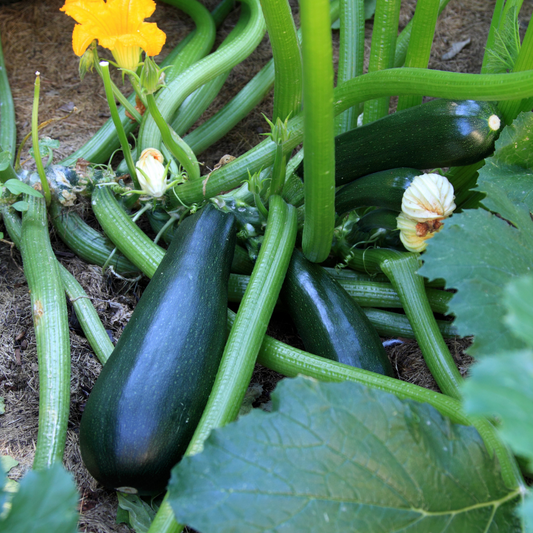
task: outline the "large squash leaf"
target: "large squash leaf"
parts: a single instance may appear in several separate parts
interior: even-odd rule
[[[379,533],[405,532],[414,533],[463,531],[471,533],[519,532],[520,525],[513,512],[518,496],[504,487],[496,461],[489,456],[477,432],[472,428],[453,424],[428,405],[402,400],[384,392],[371,390],[355,383],[321,383],[305,378],[283,380],[273,395],[273,413],[256,411],[211,434],[201,454],[183,459],[173,471],[169,487],[169,499],[178,520],[204,533],[308,532],[312,533],[357,531]]]
[[[506,127],[496,145],[496,151],[480,171],[477,189],[487,194],[483,204],[497,215],[481,210],[468,210],[454,216],[446,222],[444,229],[429,242],[420,273],[430,279],[445,278],[447,288],[458,289],[449,305],[449,309],[456,317],[455,324],[460,335],[474,335],[474,342],[468,353],[477,357],[509,349],[520,349],[525,346],[523,340],[513,335],[504,320],[503,289],[510,280],[530,272],[533,264],[533,224],[529,213],[533,206],[533,151],[530,139],[533,139],[533,113],[522,113],[511,126]]]

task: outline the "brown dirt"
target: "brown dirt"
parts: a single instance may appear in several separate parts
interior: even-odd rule
[[[48,127],[42,134],[61,141],[61,146],[55,156],[58,161],[73,152],[94,134],[109,115],[101,84],[96,75],[89,75],[81,82],[78,75],[78,61],[71,48],[73,21],[60,12],[62,0],[23,0],[12,4],[0,6],[0,29],[6,64],[15,103],[19,143],[29,130],[35,70],[41,71],[40,121],[66,116],[74,106],[78,110],[67,118]],[[27,286],[22,271],[20,254],[4,242],[0,247],[0,395],[6,399],[6,413],[0,417],[0,453],[14,456],[21,464],[10,473],[17,480],[31,467],[37,432],[38,392],[38,367]],[[80,531],[104,533],[129,531],[126,526],[115,524],[116,496],[98,486],[82,466],[77,439],[78,424],[85,401],[100,368],[85,338],[71,328],[72,361],[71,408],[65,464],[76,477],[81,497]],[[463,72],[479,72],[494,1],[471,0],[467,2],[451,2],[439,20],[430,68]],[[105,326],[116,338],[128,320],[145,283],[127,283],[110,276],[76,258],[53,235],[53,244],[60,260],[76,277],[91,297]],[[201,158],[211,169],[225,153],[238,156],[262,140],[265,123],[261,113],[271,116],[272,100],[270,95],[263,104]],[[438,390],[414,341],[390,348],[390,357],[401,379]],[[207,116],[229,100],[254,75],[270,56],[269,44],[266,36],[257,51],[233,71]],[[153,19],[167,33],[168,42],[159,60],[192,28],[192,22],[184,14],[165,4],[159,4]],[[264,393],[259,401],[266,401],[278,377],[273,373],[259,366],[252,381],[263,385]],[[466,372],[471,360],[462,353],[469,341],[453,339],[449,346],[462,372]],[[451,61],[440,60],[452,43],[470,38],[472,42]],[[278,320],[271,330],[286,340],[297,340],[293,332]],[[415,0],[403,1],[400,27],[405,25],[414,12]],[[220,33],[225,35],[235,22],[237,15],[231,15]],[[523,6],[525,22],[531,15],[532,6]],[[370,37],[371,23],[367,23],[367,36]],[[211,7],[215,3],[210,0],[205,4]]]

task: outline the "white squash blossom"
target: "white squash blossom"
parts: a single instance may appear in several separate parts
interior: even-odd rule
[[[452,214],[456,207],[454,202],[453,187],[446,177],[437,174],[429,173],[431,174],[423,174],[414,178],[412,182],[403,195],[402,204],[402,212],[411,218],[418,221],[423,222],[431,220],[446,218]]]
[[[407,250],[414,252],[422,252],[426,249],[428,240],[441,230],[444,225],[442,221],[453,213],[456,207],[454,202],[453,187],[446,178],[438,174],[424,174],[416,177],[404,193],[402,201],[402,211],[397,218],[397,226],[400,231],[400,239]]]
[[[168,187],[167,180],[167,175],[168,169],[164,164],[164,158],[162,154],[159,150],[152,148],[148,148],[143,150],[139,159],[136,164],[136,168],[139,170],[137,177],[142,191],[149,196],[156,198],[162,197],[165,193]]]

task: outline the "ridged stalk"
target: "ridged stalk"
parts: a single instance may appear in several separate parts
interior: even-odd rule
[[[75,311],[76,316],[89,343],[95,354],[101,363],[105,364],[114,347],[109,338],[108,334],[103,326],[97,313],[88,296],[72,274],[61,264],[58,261],[59,274],[65,291]],[[15,246],[20,249],[22,248],[22,222],[17,212],[11,208],[2,208],[2,217],[7,231]]]
[[[339,57],[337,79],[337,84],[340,84],[352,78],[363,75],[364,57],[365,9],[364,0],[341,0],[340,5],[340,32]],[[337,135],[357,127],[357,120],[359,112],[359,107],[354,107],[347,110],[336,117],[335,126],[335,134]]]
[[[291,10],[287,0],[260,0],[272,49],[275,73],[274,106],[272,120],[275,124],[277,117],[283,121],[289,116],[293,116],[299,112],[302,98],[302,63],[299,45]]]
[[[400,7],[400,0],[377,0],[372,35],[370,57],[368,71],[373,72],[391,68],[394,66],[399,19]],[[368,123],[388,115],[390,98],[385,97],[366,101],[364,107],[363,123]]]
[[[307,259],[313,262],[323,262],[330,253],[333,234],[335,215],[334,199],[335,191],[335,163],[333,85],[332,48],[328,0],[300,0],[300,16],[302,37],[303,85],[303,125],[305,216],[302,240],[302,250]]]
[[[39,371],[39,411],[37,443],[33,465],[34,469],[48,468],[54,463],[62,460],[65,446],[70,400],[70,347],[67,309],[65,295],[58,268],[58,264],[50,243],[46,215],[46,208],[44,199],[26,196],[30,208],[23,214],[21,248],[25,275],[29,287],[37,348]]]
[[[416,68],[427,68],[428,66],[437,21],[439,13],[440,4],[439,0],[417,0],[411,33],[404,66]],[[397,111],[422,104],[422,96],[400,96],[398,100]]]
[[[154,244],[151,240],[130,218],[117,201],[108,186],[96,187],[92,195],[92,207],[96,217],[104,232],[120,251],[138,268],[146,275],[151,278],[154,274],[166,251]]]
[[[360,280],[341,279],[337,278],[337,281],[360,306],[365,307],[396,308],[403,308],[403,303],[393,285],[387,282],[366,281]],[[453,295],[454,294],[437,289],[426,288],[426,292],[431,310],[436,313],[445,314],[448,309],[448,305]],[[236,302],[240,302],[243,296],[249,281],[249,276],[244,275],[232,274],[229,282],[228,295],[229,301]]]
[[[0,37],[0,106],[1,110],[0,133],[0,151],[8,151],[11,155],[11,163],[13,163],[16,150],[16,123],[14,103],[8,79]]]

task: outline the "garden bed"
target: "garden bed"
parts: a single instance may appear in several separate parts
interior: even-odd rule
[[[0,30],[6,65],[16,108],[18,143],[29,133],[35,71],[41,72],[40,122],[59,118],[40,133],[61,142],[53,157],[58,161],[68,156],[87,141],[110,116],[101,81],[96,74],[89,74],[81,82],[78,73],[78,58],[72,53],[71,40],[73,21],[59,11],[62,0],[23,0],[7,5],[0,5]],[[28,288],[23,274],[20,253],[4,240],[0,248],[0,396],[5,397],[5,413],[0,418],[0,454],[13,456],[20,464],[10,472],[13,478],[18,479],[31,467],[37,432],[38,402],[38,368]],[[78,446],[78,426],[85,402],[100,368],[71,311],[70,335],[72,354],[71,402],[65,466],[75,475],[81,497],[81,531],[100,533],[129,531],[126,526],[114,524],[117,503],[115,493],[101,489],[83,467]],[[452,2],[440,16],[429,68],[459,72],[479,73],[494,2],[471,0],[467,2]],[[91,298],[106,328],[115,341],[119,337],[147,283],[146,279],[127,280],[116,277],[78,259],[53,235],[53,245],[59,260],[74,274]],[[200,157],[207,174],[225,154],[239,156],[260,142],[268,127],[262,115],[272,115],[272,94],[261,105],[224,138]],[[415,341],[405,341],[388,349],[393,366],[400,379],[438,390],[425,365]],[[271,56],[268,40],[266,36],[254,54],[235,68],[206,117],[215,112],[240,90]],[[192,23],[184,14],[165,4],[160,4],[153,19],[167,33],[168,41],[161,58],[192,29]],[[280,376],[258,365],[251,382],[262,386],[262,393],[256,399],[256,405],[265,402]],[[268,332],[290,344],[299,344],[299,339],[284,315],[277,314]],[[463,351],[468,345],[468,339],[452,339],[447,343],[463,375],[472,361]],[[403,2],[400,24],[402,28],[413,15],[415,0]],[[454,43],[467,40],[471,42],[451,59],[442,59]],[[236,15],[231,15],[220,33],[219,39],[235,25]],[[90,224],[96,224],[87,204],[80,207],[83,216]],[[522,19],[526,22],[532,11],[532,5],[524,5]],[[370,37],[371,22],[367,22],[367,37]],[[25,150],[21,160],[29,158]]]

